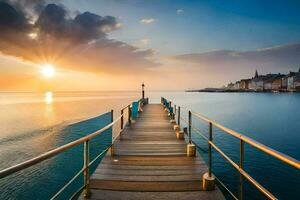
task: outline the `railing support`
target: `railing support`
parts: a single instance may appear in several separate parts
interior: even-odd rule
[[[242,140],[240,140],[240,161],[239,165],[240,169],[243,169],[244,155],[244,141]],[[239,193],[240,191],[239,198],[241,200],[243,200],[243,176],[240,172],[240,176]]]
[[[213,123],[209,122],[209,132],[208,149],[208,173],[205,173],[203,176],[203,190],[208,190],[206,191],[214,190],[215,188],[215,178],[212,174],[212,148],[211,144],[212,140],[212,124]]]
[[[189,141],[187,145],[187,156],[192,157],[196,156],[196,146],[192,143],[191,130],[192,120],[191,111],[189,111],[189,118],[188,129],[189,129],[188,133]]]
[[[90,183],[89,168],[89,140],[88,140],[84,142],[84,167],[83,165],[84,169],[84,187],[85,185],[84,193],[84,197],[89,197],[90,193],[90,189],[89,187]]]
[[[180,106],[178,106],[178,121],[177,123],[180,127]]]
[[[209,177],[213,176],[212,175],[212,147],[210,143],[211,141],[212,143],[212,124],[213,123],[209,122],[209,139],[208,148],[209,166],[208,165],[209,169]]]
[[[122,108],[121,113],[121,132],[123,129],[123,125],[124,121],[122,120],[124,120],[123,113],[124,113]]]
[[[188,125],[189,131],[188,132],[189,140],[189,144],[192,144],[192,140],[191,135],[192,135],[191,130],[192,122],[192,118],[191,111],[189,111],[188,114],[188,120],[189,124]]]

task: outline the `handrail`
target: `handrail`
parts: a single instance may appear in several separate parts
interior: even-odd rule
[[[238,200],[238,199],[226,186],[220,179],[215,176],[215,178],[219,183],[232,197],[233,198],[236,200]]]
[[[54,196],[52,196],[51,200],[53,200],[57,198],[73,181],[87,168],[83,167],[82,169],[77,172],[77,174],[72,177]],[[90,163],[89,161],[88,167],[89,167],[94,164],[95,161],[99,159],[98,158],[102,156],[112,145],[111,145],[105,149],[98,154]],[[70,199],[71,199],[74,197],[72,196]]]
[[[189,143],[191,143],[191,131],[192,129],[198,133],[208,142],[208,148],[209,165],[208,167],[209,171],[208,173],[211,178],[212,174],[212,153],[211,148],[213,148],[222,156],[239,172],[240,176],[240,199],[243,199],[243,178],[245,178],[250,182],[262,193],[268,198],[273,200],[278,199],[274,195],[261,185],[245,171],[243,167],[244,157],[244,142],[281,161],[295,168],[300,169],[300,162],[297,160],[289,156],[277,151],[258,142],[250,138],[228,128],[209,119],[203,115],[195,112],[192,112],[188,109],[182,106],[178,106],[179,110],[178,117],[178,124],[180,124],[180,120],[183,120],[188,126],[189,131],[188,132],[189,139]],[[212,131],[213,125],[221,130],[222,130],[240,140],[240,163],[238,164],[231,159],[213,142],[212,134],[213,130]],[[192,125],[192,115],[193,115],[209,124],[209,138],[206,138],[201,132],[201,131]],[[187,111],[188,111],[188,115],[189,119],[187,120],[180,116],[180,108],[182,108]],[[221,184],[229,193],[231,195],[236,199],[237,199],[233,194],[220,180],[216,178]],[[169,102],[164,98],[162,96],[161,100],[163,105],[165,105],[165,102]],[[198,147],[200,146],[194,144]]]
[[[84,143],[84,161],[83,168],[78,171],[54,196],[50,199],[55,199],[82,173],[84,173],[84,184],[72,195],[70,199],[75,198],[80,192],[84,190],[84,195],[85,197],[89,195],[89,181],[90,183],[89,167],[106,152],[110,149],[113,156],[113,151],[114,139],[113,132],[112,135],[112,143],[105,149],[101,152],[91,161],[89,157],[89,141],[93,138],[99,135],[110,128],[112,128],[120,119],[121,123],[121,130],[115,138],[119,137],[123,129],[125,112],[124,114],[124,109],[128,109],[128,126],[132,125],[131,124],[131,105],[133,104],[129,104],[121,109],[121,115],[114,120],[113,119],[113,110],[111,110],[111,122],[102,128],[88,135],[69,143],[51,150],[40,155],[30,159],[23,162],[7,168],[0,171],[0,179],[8,176],[16,172],[23,170],[41,162],[48,159],[53,157],[74,147],[80,144]],[[146,98],[145,104],[149,103],[148,102],[148,98]],[[140,103],[143,100],[139,100]]]
[[[81,138],[69,143],[49,151],[33,158],[18,164],[5,169],[0,171],[0,179],[5,177],[11,174],[27,168],[39,163],[54,156],[67,150],[84,142],[89,140],[105,131],[111,127],[118,121],[120,120],[121,116],[118,117],[118,118],[109,124],[95,132],[87,136],[85,136]]]
[[[129,107],[130,106],[132,105],[130,104],[128,104],[128,105],[122,108],[121,111],[123,110],[123,111]]]
[[[209,144],[221,154],[235,169],[239,171],[239,173],[243,175],[246,178],[255,186],[264,194],[269,198],[272,199],[278,199],[273,195],[265,188],[256,181],[246,172],[241,168],[231,159],[221,150],[220,149],[220,148],[216,146],[213,142],[209,141]]]
[[[207,122],[209,122],[213,124],[216,127],[237,138],[266,153],[290,165],[298,169],[300,169],[300,162],[297,160],[289,156],[275,150],[269,147],[262,144],[257,141],[246,136],[230,129],[225,127],[222,125],[210,120],[202,115],[201,115],[198,113],[192,112],[193,115]]]

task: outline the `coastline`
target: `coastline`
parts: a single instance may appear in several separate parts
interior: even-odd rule
[[[185,90],[185,92],[201,92],[218,93],[300,93],[300,91],[298,90],[256,90],[246,89],[248,90],[242,89],[236,89],[218,88],[205,88],[203,89],[189,90]]]

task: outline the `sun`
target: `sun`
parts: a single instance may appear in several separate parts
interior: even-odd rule
[[[49,64],[46,64],[42,66],[41,71],[42,75],[47,78],[50,78],[54,76],[55,74],[55,69],[53,65]]]

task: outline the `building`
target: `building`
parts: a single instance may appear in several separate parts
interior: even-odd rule
[[[300,67],[298,72],[291,72],[286,76],[287,78],[287,90],[290,91],[294,91],[296,90],[296,86],[297,88],[299,87],[298,84],[300,83],[298,83],[300,76]]]
[[[272,75],[274,74],[270,75],[269,76],[269,77],[264,80],[264,90],[269,91],[278,91],[282,89],[282,78],[286,76],[280,74],[276,75]]]
[[[249,89],[249,85],[251,81],[251,79],[242,79],[240,82],[240,87],[239,88],[244,90],[248,90]]]
[[[234,89],[239,90],[240,88],[240,81],[236,81],[236,83],[234,85]]]
[[[269,74],[265,75],[258,75],[258,77],[251,79],[251,83],[249,87],[249,89],[256,91],[272,90],[272,87],[277,88],[277,86],[279,83],[280,81],[280,88],[281,86],[281,81],[277,80],[276,83],[273,83],[273,79],[277,78],[278,76],[282,76],[284,75],[276,74]],[[267,84],[267,86],[264,85]]]
[[[278,74],[273,74],[259,75],[257,70],[256,70],[253,78],[249,79],[242,79],[239,81],[234,82],[236,83],[229,83],[226,88],[229,90],[246,91],[299,91],[300,93],[300,67],[298,71],[299,72],[290,72],[290,73],[286,75]]]
[[[227,87],[229,89],[234,89],[234,84],[232,82],[228,84]]]
[[[287,86],[288,78],[287,76],[283,76],[281,79],[281,90],[286,91],[287,90]]]
[[[299,75],[295,77],[294,80],[294,90],[296,91],[300,91],[300,75]]]
[[[248,87],[249,87],[249,89],[256,91],[263,91],[264,85],[264,76],[258,76],[258,77],[251,79],[250,83]]]
[[[296,74],[296,72],[291,72],[286,76],[287,78],[287,89],[288,91],[292,91],[294,88],[294,77]]]

